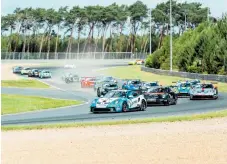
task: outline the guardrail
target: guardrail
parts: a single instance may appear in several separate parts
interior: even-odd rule
[[[204,80],[215,81],[227,83],[227,76],[223,75],[209,74],[202,74],[194,73],[184,72],[172,71],[172,72],[168,70],[164,70],[158,69],[150,68],[143,66],[141,67],[141,71],[150,72],[155,74],[164,75],[180,77],[192,79],[197,79]]]

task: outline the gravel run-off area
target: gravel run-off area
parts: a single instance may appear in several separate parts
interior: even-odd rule
[[[2,132],[2,164],[41,164],[48,164],[52,163],[59,164],[65,163],[70,164],[129,164],[160,164],[217,164],[227,164],[227,118],[220,118],[201,121],[166,123],[160,123],[146,124],[114,126],[79,128],[39,130],[25,131],[14,131]]]

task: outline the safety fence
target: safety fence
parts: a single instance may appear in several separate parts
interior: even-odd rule
[[[61,59],[144,59],[148,56],[147,55],[146,53],[140,53],[122,52],[96,52],[78,53],[67,53],[63,52],[53,53],[34,53],[24,52],[26,53],[18,52],[1,52],[1,59],[4,60],[23,60],[28,59],[26,60],[35,59],[51,60],[56,59],[56,60]]]
[[[183,72],[173,71],[165,70],[150,68],[143,66],[141,67],[141,71],[150,72],[156,74],[163,75],[174,76],[186,78],[193,79],[207,80],[212,81],[224,82],[227,83],[227,76],[223,75],[209,74],[201,74],[195,73]]]

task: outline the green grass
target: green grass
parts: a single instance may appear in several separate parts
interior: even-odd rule
[[[2,105],[1,108],[1,113],[2,115],[6,114],[10,114],[23,112],[32,111],[37,111],[37,110],[53,108],[66,106],[75,105],[81,104],[83,102],[72,100],[67,100],[57,99],[47,98],[35,96],[28,96],[9,94],[1,94]]]
[[[184,80],[186,79],[178,77],[171,76],[159,75],[147,72],[141,71],[141,67],[139,66],[122,66],[124,67],[111,68],[104,70],[102,70],[98,71],[104,74],[114,76],[114,77],[126,79],[129,78],[129,79],[138,78],[144,81],[158,81],[163,85],[171,85],[173,81]],[[227,92],[227,83],[224,83],[218,82],[218,88],[220,92]]]
[[[1,86],[4,87],[14,87],[29,88],[50,88],[50,86],[39,81],[34,79],[32,80],[24,79],[20,79],[22,80],[2,80],[1,82]]]
[[[146,123],[165,122],[170,122],[185,121],[202,120],[214,118],[223,117],[227,117],[227,110],[221,110],[223,111],[211,112],[203,114],[192,115],[184,116],[178,116],[164,117],[152,118],[148,118],[135,120],[131,120],[113,121],[100,122],[88,123],[76,123],[60,124],[56,124],[36,125],[32,125],[12,126],[3,126],[1,127],[3,131],[18,130],[31,130],[38,129],[36,130],[44,129],[61,128],[65,128],[76,127],[74,128],[82,127],[101,126],[122,125],[131,124]]]

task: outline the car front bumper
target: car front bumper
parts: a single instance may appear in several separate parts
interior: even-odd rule
[[[157,99],[147,99],[147,105],[152,105],[159,104],[163,104],[167,103],[168,100],[166,99],[161,99],[155,98]]]

